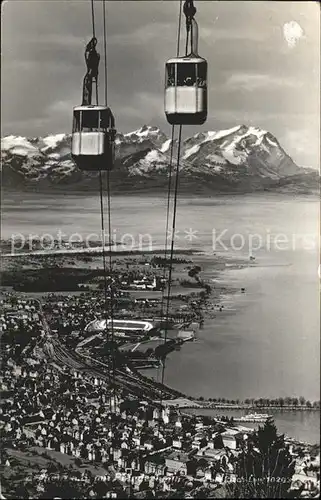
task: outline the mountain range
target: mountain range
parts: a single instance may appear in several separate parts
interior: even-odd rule
[[[314,170],[298,166],[282,147],[274,135],[259,128],[243,125],[239,125],[227,130],[200,132],[182,142],[180,154],[180,163],[179,186],[180,192],[200,194],[235,192],[235,193],[271,190],[306,193],[319,191],[319,174]],[[98,173],[80,171],[71,160],[70,153],[71,136],[67,134],[58,134],[45,137],[29,138],[11,135],[1,138],[2,174],[2,185],[5,189],[48,191],[69,191],[86,192],[98,189]],[[145,125],[138,130],[125,134],[118,133],[116,137],[116,158],[115,167],[111,174],[112,191],[126,193],[165,191],[168,185],[171,141],[159,128]],[[176,140],[173,145],[173,172],[176,167],[178,145]]]

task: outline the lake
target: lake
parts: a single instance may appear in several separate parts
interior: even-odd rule
[[[201,197],[181,197],[178,202],[176,247],[200,249],[206,253],[209,260],[213,254],[237,258],[252,258],[250,267],[238,270],[227,268],[219,277],[220,282],[238,288],[245,287],[246,293],[223,297],[224,310],[200,331],[196,342],[186,343],[180,351],[175,351],[167,357],[165,383],[193,396],[236,398],[258,397],[302,396],[311,400],[320,400],[320,283],[318,272],[320,255],[318,243],[319,223],[319,199],[310,197],[294,197],[270,194],[264,195]],[[19,194],[3,193],[2,238],[7,238],[14,234],[50,235],[54,238],[61,233],[69,236],[95,234],[91,238],[100,238],[99,196]],[[164,245],[165,233],[166,197],[142,196],[115,196],[112,200],[112,215],[113,239],[131,248],[147,247],[153,249]]]
[[[269,410],[265,409],[263,410],[257,410],[257,413],[267,413],[273,416],[274,421],[277,428],[280,433],[285,434],[297,440],[307,442],[311,444],[315,444],[320,442],[320,416],[319,412],[315,410],[307,411],[292,411],[271,409]],[[193,413],[199,415],[217,416],[240,417],[249,413],[253,413],[253,411],[239,410],[213,410],[205,409],[201,410],[192,409],[188,410],[184,410],[188,413]],[[239,424],[249,428],[258,428],[258,425],[262,426],[263,424],[245,422]]]

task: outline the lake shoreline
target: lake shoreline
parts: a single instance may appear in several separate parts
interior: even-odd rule
[[[267,235],[284,234],[291,243],[293,235],[315,235],[320,201],[310,196],[285,196],[274,193],[252,193],[246,195],[180,196],[177,209],[177,246],[187,246],[186,229],[197,230],[197,237],[188,246],[192,246],[191,259],[207,261],[207,270],[201,277],[212,279],[213,295],[210,300],[225,308],[209,311],[213,318],[207,318],[196,342],[186,342],[180,352],[173,353],[166,360],[166,383],[183,393],[197,396],[246,400],[250,396],[268,395],[273,398],[289,395],[298,397],[302,394],[311,401],[319,397],[319,310],[317,269],[319,264],[319,255],[315,246],[305,249],[303,239],[296,240],[296,247],[278,250],[272,245],[270,250],[264,247],[254,253],[255,263],[240,272],[223,265],[227,252],[223,252],[222,265],[216,265],[213,253],[213,228],[218,236],[228,228],[226,244],[232,257],[249,257],[248,247],[233,252],[230,244],[232,235],[240,235],[235,242],[238,247],[243,238],[248,245],[248,233],[261,235],[265,244]],[[97,196],[78,196],[72,192],[65,196],[43,196],[39,193],[25,196],[20,203],[21,193],[16,196],[6,193],[2,235],[34,233],[43,234],[48,231],[54,234],[58,229],[67,234],[100,231],[99,205]],[[164,239],[166,208],[165,197],[138,194],[127,196],[115,195],[113,203],[113,226],[119,235],[129,232],[137,239],[137,234],[152,234],[153,244],[161,245]],[[289,417],[294,414],[297,426],[302,427],[301,417],[315,415],[312,425],[316,430],[320,424],[318,412],[295,409],[282,412]],[[200,247],[207,255],[198,256],[193,245]],[[241,294],[241,287],[245,287],[245,293]],[[13,258],[12,265],[19,261]],[[185,252],[183,248],[176,253]]]
[[[320,412],[320,407],[298,407],[290,406],[286,407],[276,406],[265,406],[243,405],[232,405],[228,406],[220,405],[203,405],[201,401],[196,401],[197,405],[186,405],[182,404],[182,406],[178,405],[177,408],[196,409],[200,409],[213,410],[217,409],[230,411],[235,410],[253,410],[257,411],[264,410],[286,411],[290,412],[305,411],[316,411]]]

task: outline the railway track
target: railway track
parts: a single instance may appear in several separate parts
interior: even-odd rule
[[[125,389],[131,394],[138,397],[152,401],[167,399],[174,399],[182,396],[182,394],[164,385],[158,384],[141,374],[131,367],[123,369],[117,368],[115,371],[115,377],[113,381],[111,368],[107,365],[87,355],[81,354],[76,350],[71,353],[60,343],[58,339],[54,338],[42,308],[41,302],[39,301],[39,310],[46,334],[46,340],[44,344],[44,352],[52,359],[61,364],[82,372],[86,372],[91,375],[108,381],[113,384],[116,388]]]
[[[78,371],[86,372],[94,377],[98,377],[111,383],[113,381],[116,388],[125,389],[135,396],[153,401],[163,399],[172,399],[177,397],[179,393],[165,386],[158,386],[151,380],[136,372],[129,370],[116,369],[114,382],[112,379],[111,369],[105,364],[86,355],[83,355],[76,351],[71,354],[62,346],[58,340],[51,338],[46,341],[44,345],[44,349],[46,353],[50,358],[59,363],[70,367]]]

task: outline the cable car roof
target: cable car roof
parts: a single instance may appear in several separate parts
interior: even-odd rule
[[[166,64],[177,63],[195,63],[206,62],[206,59],[203,58],[199,56],[194,56],[184,56],[172,58],[167,61]]]
[[[74,111],[85,111],[90,110],[99,111],[103,111],[109,109],[109,107],[108,106],[98,105],[80,105],[75,107],[74,106]]]

